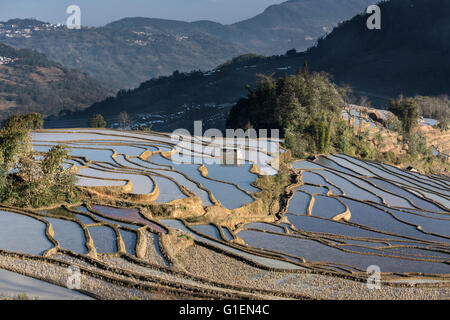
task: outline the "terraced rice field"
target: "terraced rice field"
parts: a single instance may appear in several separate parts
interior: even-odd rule
[[[424,274],[442,275],[444,280],[450,271],[449,260],[450,219],[449,204],[449,179],[442,177],[431,177],[405,171],[383,164],[363,161],[341,154],[321,157],[315,162],[301,161],[292,164],[301,178],[301,187],[293,190],[293,196],[287,209],[286,216],[289,223],[289,235],[273,233],[264,240],[267,248],[294,255],[306,261],[314,261],[317,267],[331,269],[362,272],[370,265],[378,265],[385,273],[414,273],[418,276]],[[255,232],[240,234],[251,242],[255,236]],[[285,241],[286,245],[279,246],[281,241]]]
[[[276,174],[277,143],[272,141],[269,147],[252,146],[244,150],[248,157],[238,165],[221,165],[221,158],[204,148],[204,141],[197,137],[177,147],[167,134],[78,129],[61,131],[40,131],[33,134],[34,149],[41,155],[55,144],[66,144],[70,149],[71,158],[65,166],[79,175],[78,185],[92,196],[92,200],[75,205],[37,210],[0,209],[0,235],[0,267],[65,287],[68,276],[64,269],[75,265],[82,273],[82,293],[98,298],[133,298],[152,299],[164,297],[235,298],[298,298],[327,297],[304,292],[300,285],[284,286],[284,280],[276,286],[265,282],[265,276],[255,277],[257,270],[281,278],[309,274],[354,283],[367,280],[366,268],[374,264],[381,268],[383,285],[402,287],[407,281],[426,286],[444,288],[444,297],[450,285],[450,181],[447,177],[429,176],[403,171],[384,164],[363,161],[339,154],[319,158],[315,161],[300,161],[292,164],[291,172],[294,183],[286,190],[286,202],[277,217],[243,216],[240,223],[203,223],[202,217],[240,212],[256,201],[259,189],[253,184],[261,173]],[[226,274],[234,272],[236,266],[229,263],[222,265],[225,278],[221,279],[203,270],[209,258],[216,262],[231,259],[252,272],[249,278],[227,280]],[[189,163],[178,163],[179,154],[188,155],[192,151]],[[204,261],[190,260],[201,252]]]

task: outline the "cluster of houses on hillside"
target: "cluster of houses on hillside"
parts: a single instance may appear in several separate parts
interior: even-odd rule
[[[9,38],[21,38],[19,37],[27,38],[31,38],[33,32],[49,31],[53,31],[61,28],[64,26],[61,24],[43,23],[39,24],[23,25],[3,23],[0,23],[0,36],[5,36]]]
[[[0,65],[6,65],[13,62],[17,60],[18,59],[6,57],[2,56],[0,56]]]

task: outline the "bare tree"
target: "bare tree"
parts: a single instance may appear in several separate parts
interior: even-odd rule
[[[355,99],[353,88],[349,85],[348,84],[344,84],[342,87],[342,95],[346,104],[346,106],[347,106],[351,104],[356,104],[356,97]]]
[[[367,107],[368,105],[368,97],[366,96],[361,96],[360,99],[359,105],[363,107]]]
[[[128,114],[126,113],[128,112],[121,112],[118,117],[119,117],[119,126],[124,129],[130,126],[130,119]]]

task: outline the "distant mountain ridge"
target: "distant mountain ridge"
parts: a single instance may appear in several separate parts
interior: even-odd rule
[[[106,87],[116,90],[123,88],[134,88],[147,79],[163,75],[169,75],[174,71],[208,70],[233,57],[249,52],[268,55],[283,53],[290,49],[295,48],[300,51],[312,46],[319,37],[324,35],[338,23],[365,9],[374,0],[291,0],[278,5],[271,6],[258,16],[229,26],[209,21],[188,22],[146,18],[126,18],[98,28],[83,28],[79,30],[69,30],[63,26],[59,26],[29,19],[23,20],[15,19],[0,24],[0,41],[18,48],[31,48],[45,54],[51,59],[64,65],[87,73],[101,82]]]
[[[247,52],[268,55],[281,54],[292,48],[302,51],[314,45],[316,40],[332,30],[336,24],[364,11],[369,5],[373,4],[374,0],[291,0],[280,4],[270,6],[262,13],[252,18],[243,21],[228,25],[206,20],[202,21],[188,22],[149,18],[126,18],[109,24],[105,27],[120,27],[129,29],[140,28],[145,28],[154,32],[172,33],[187,32],[200,32],[208,34],[216,38],[233,44]]]
[[[269,6],[264,12],[252,18],[230,25],[220,27],[213,25],[209,29],[204,22],[204,31],[223,39],[244,47],[250,52],[267,55],[281,54],[294,47],[298,51],[303,51],[314,45],[316,40],[330,32],[339,22],[344,21],[363,11],[370,5],[374,4],[374,0],[290,0],[278,5]]]
[[[200,32],[186,32],[182,34],[154,32],[144,28],[124,28],[122,24],[113,24],[99,28],[83,28],[79,30],[70,30],[65,27],[36,21],[29,25],[7,22],[0,26],[0,41],[18,48],[31,48],[45,54],[51,59],[69,67],[83,71],[94,77],[107,87],[115,90],[134,87],[146,79],[164,74],[171,74],[175,69],[184,70],[198,69],[201,67],[210,68],[227,59],[242,52],[234,46]]]
[[[328,71],[339,84],[349,84],[360,95],[367,95],[376,105],[381,106],[391,98],[395,98],[399,95],[431,95],[450,94],[450,19],[450,2],[445,0],[392,0],[381,4],[382,18],[382,30],[368,30],[366,24],[368,15],[359,15],[341,24],[314,47],[303,53],[291,53],[279,56],[265,57],[254,55],[245,55],[234,59],[208,72],[177,73],[169,77],[155,78],[142,83],[136,90],[122,91],[117,96],[95,104],[81,113],[75,114],[71,118],[85,119],[91,114],[102,113],[113,122],[119,112],[126,111],[140,121],[153,125],[153,129],[169,131],[181,127],[189,129],[194,120],[204,120],[205,126],[224,128],[225,120],[231,105],[241,97],[246,96],[246,85],[253,86],[259,74],[271,75],[275,78],[294,73],[303,66],[304,60],[308,61],[310,71]]]
[[[109,93],[95,80],[83,73],[62,66],[49,60],[43,55],[29,49],[18,50],[4,44],[0,43],[0,119],[14,113],[31,112],[39,112],[47,115],[59,112],[64,109],[77,110],[87,107],[95,101],[106,98]]]

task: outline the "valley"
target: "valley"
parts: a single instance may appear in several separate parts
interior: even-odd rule
[[[298,161],[286,163],[290,181],[282,191],[286,200],[272,213],[265,211],[260,185],[256,183],[259,169],[269,165],[273,156],[284,158],[285,151],[255,149],[250,151],[256,161],[240,166],[207,165],[205,161],[211,157],[197,136],[191,150],[181,147],[186,160],[197,158],[195,163],[177,164],[170,136],[158,133],[140,133],[111,130],[44,130],[33,133],[34,150],[40,155],[57,142],[67,144],[71,150],[71,156],[65,167],[76,172],[83,195],[79,203],[42,209],[18,209],[2,206],[0,217],[3,226],[9,226],[7,232],[1,232],[0,266],[24,274],[64,286],[68,275],[63,269],[70,265],[80,269],[82,278],[80,292],[88,296],[105,299],[212,298],[245,298],[334,299],[345,296],[351,291],[354,299],[395,298],[391,291],[401,291],[403,298],[444,298],[448,279],[448,178],[403,171],[380,163],[363,161],[340,154],[319,157],[314,161]],[[365,290],[366,268],[374,264],[381,266],[383,290],[370,293]],[[20,224],[28,230],[25,237],[14,231]],[[319,287],[303,286],[306,281]]]
[[[212,316],[214,308],[199,304],[211,300],[268,300],[293,300],[296,309],[300,300],[446,300],[450,298],[450,46],[450,3],[446,0],[391,0],[379,2],[381,28],[368,28],[366,8],[374,3],[369,0],[290,0],[272,5],[251,18],[231,24],[221,24],[207,19],[182,21],[150,17],[127,17],[129,3],[109,7],[112,13],[119,8],[121,18],[101,26],[84,25],[74,30],[63,24],[32,19],[18,19],[11,14],[0,25],[0,267],[0,300],[171,300],[183,307],[164,309],[166,316],[200,313]],[[213,1],[207,5],[218,9],[226,4]],[[91,18],[104,12],[87,12],[80,10]],[[50,4],[39,4],[49,12]]]

